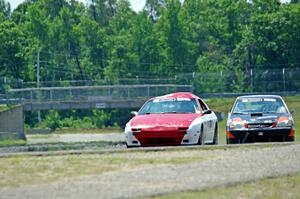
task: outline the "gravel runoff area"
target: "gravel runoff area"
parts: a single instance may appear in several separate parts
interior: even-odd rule
[[[115,149],[122,149],[126,148],[125,143],[125,135],[122,133],[106,133],[104,134],[64,134],[58,135],[60,134],[32,135],[27,135],[27,145],[21,146],[12,146],[0,147],[0,154],[11,153],[23,152],[42,151],[49,151],[72,150],[92,150]]]
[[[27,137],[28,144],[35,144],[54,143],[64,143],[85,142],[95,142],[99,141],[116,142],[125,142],[125,135],[122,133],[104,133],[102,134],[58,134],[38,135],[29,135],[25,136]]]
[[[132,198],[140,197],[143,198],[157,195],[187,191],[198,191],[213,187],[243,182],[247,182],[262,178],[275,177],[294,173],[300,171],[300,144],[290,144],[292,145],[256,148],[249,148],[217,150],[199,150],[199,153],[211,155],[215,155],[215,158],[209,159],[202,161],[185,164],[159,166],[157,167],[141,168],[137,170],[130,170],[105,173],[100,175],[80,177],[71,179],[67,179],[52,183],[13,188],[0,188],[0,198],[21,198],[25,199],[44,198]],[[131,154],[129,153],[124,153],[125,156]]]

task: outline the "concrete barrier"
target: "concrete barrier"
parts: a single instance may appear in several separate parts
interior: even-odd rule
[[[23,107],[21,106],[16,106],[18,107],[11,108],[11,109],[0,112],[0,140],[13,139],[26,139],[24,132],[24,122]]]

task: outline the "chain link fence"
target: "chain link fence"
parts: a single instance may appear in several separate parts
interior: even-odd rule
[[[216,72],[196,73],[190,73],[182,74],[177,77],[177,83],[192,84],[194,88],[194,92],[199,93],[207,94],[208,93],[224,93],[265,92],[263,93],[272,92],[300,92],[300,68],[290,68],[274,69],[271,68],[267,69],[251,69],[247,72],[235,71],[220,71]]]
[[[192,92],[192,86],[190,85],[162,84],[164,85],[125,85],[103,86],[91,86],[69,87],[56,87],[34,88],[12,89],[7,93],[9,97],[0,101],[0,103],[19,103],[42,102],[67,102],[65,101],[78,102],[103,101],[118,100],[145,99],[155,96],[166,95],[164,94],[175,92]]]
[[[40,88],[37,88],[37,82],[25,82],[21,80],[11,80],[4,77],[0,78],[0,102],[5,102],[34,101],[59,101],[74,100],[78,101],[85,100],[110,99],[123,98],[121,99],[143,98],[147,98],[155,96],[162,95],[173,92],[182,92],[184,91],[193,92],[200,95],[207,94],[245,93],[264,93],[287,92],[300,93],[300,68],[283,68],[279,69],[270,68],[266,69],[251,69],[247,72],[235,71],[226,71],[189,73],[179,74],[164,78],[156,78],[147,79],[138,77],[125,79],[119,79],[113,82],[108,80],[54,81],[40,82]]]

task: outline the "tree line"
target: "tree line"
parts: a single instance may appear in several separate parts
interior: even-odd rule
[[[101,80],[105,79],[118,83],[118,78],[133,78],[137,76],[147,78],[155,77],[166,78],[182,74],[196,72],[202,74],[222,71],[232,74],[228,83],[231,90],[240,89],[240,85],[247,83],[245,75],[249,74],[251,69],[278,68],[297,68],[300,64],[300,2],[296,0],[283,4],[278,0],[186,0],[182,2],[178,0],[147,0],[144,9],[137,13],[130,8],[130,3],[126,0],[90,0],[87,5],[74,0],[27,0],[19,5],[15,10],[11,11],[9,3],[4,0],[0,0],[0,77],[5,77],[27,81],[36,81],[36,72],[37,56],[39,52],[41,71],[41,81],[72,80]]]
[[[267,88],[269,82],[257,83],[255,76],[249,80],[250,72],[261,70],[258,76],[264,75],[269,68],[280,70],[284,67],[290,71],[299,70],[300,60],[300,2],[296,0],[283,4],[278,0],[186,0],[182,2],[178,0],[147,0],[144,9],[137,13],[131,9],[130,4],[127,0],[90,0],[87,5],[74,0],[27,0],[20,4],[15,10],[11,11],[9,3],[4,0],[0,0],[0,83],[5,79],[21,80],[25,82],[36,82],[37,58],[39,56],[41,81],[82,80],[106,80],[116,84],[121,83],[120,78],[161,78],[165,80],[180,76],[184,80],[196,79],[193,83],[198,92],[234,92],[253,91],[253,86]],[[79,110],[42,112],[43,121],[39,126],[55,128],[84,126],[92,128],[110,126],[123,126],[130,116],[130,110],[111,110],[105,111],[93,110],[87,111]],[[26,113],[26,123],[32,126],[36,125],[36,113]],[[297,84],[290,85],[300,89],[299,80]]]

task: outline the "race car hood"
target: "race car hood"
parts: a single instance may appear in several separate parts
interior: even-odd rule
[[[151,114],[149,115],[138,115],[134,117],[131,121],[131,127],[140,128],[162,127],[189,127],[192,122],[200,115],[198,114]]]
[[[258,113],[255,113],[251,114],[231,114],[231,119],[236,118],[240,118],[248,123],[275,123],[279,117],[284,116],[289,117],[289,115],[287,114],[272,114]]]

